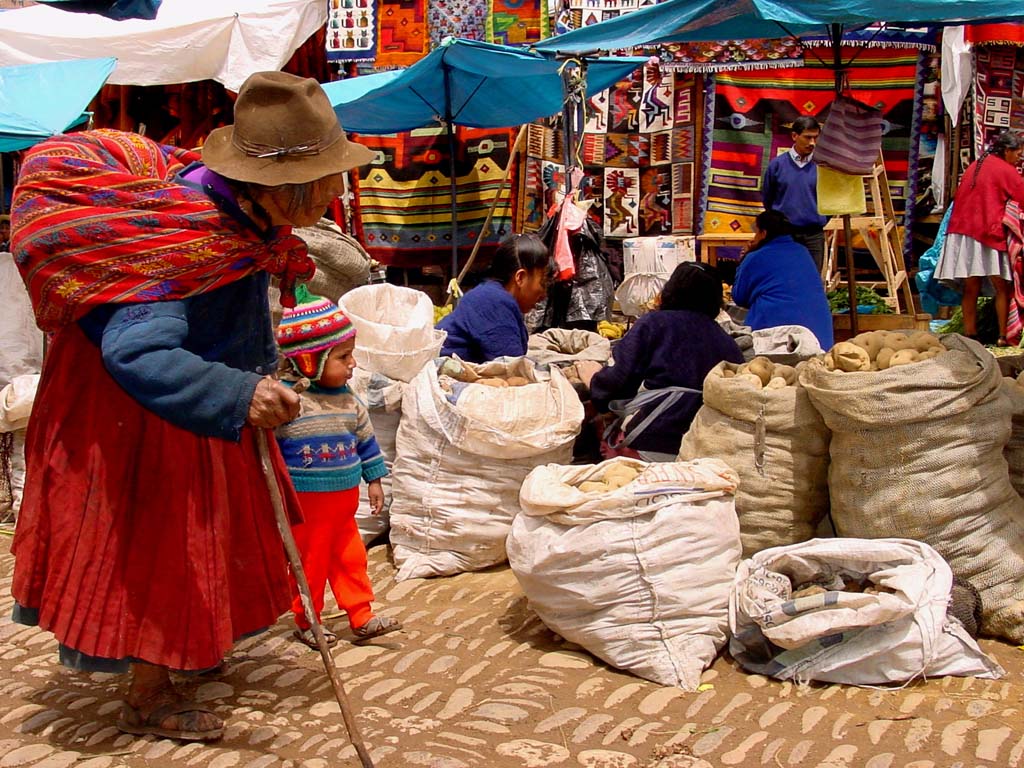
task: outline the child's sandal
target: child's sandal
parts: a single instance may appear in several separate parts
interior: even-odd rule
[[[297,628],[293,633],[293,637],[314,650],[320,650],[314,634],[312,628],[300,629]],[[323,632],[326,643],[329,648],[337,643],[338,639],[336,634],[323,627]]]
[[[402,623],[398,620],[392,617],[374,616],[363,625],[352,630],[357,640],[366,640],[394,632],[402,629]]]

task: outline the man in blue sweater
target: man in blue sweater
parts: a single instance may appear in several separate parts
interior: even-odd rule
[[[805,246],[811,254],[819,273],[822,267],[824,252],[824,239],[823,228],[828,219],[818,213],[817,196],[817,168],[813,158],[813,153],[820,130],[820,125],[812,116],[802,116],[794,120],[791,127],[793,146],[786,152],[770,161],[763,180],[762,195],[765,209],[778,211],[786,216],[792,227],[792,238]]]

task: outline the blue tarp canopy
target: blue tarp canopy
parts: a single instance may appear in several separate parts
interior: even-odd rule
[[[324,88],[345,130],[368,134],[393,133],[447,122],[470,127],[491,128],[516,126],[560,112],[563,106],[563,90],[560,69],[565,63],[517,48],[449,37],[430,54],[406,69],[362,76],[326,84]],[[587,69],[587,94],[592,95],[623,79],[647,59],[638,57],[590,60]]]
[[[912,26],[958,24],[974,21],[998,21],[1024,17],[1024,6],[1017,0],[899,0],[728,0],[667,0],[661,3],[541,41],[533,46],[536,51],[580,54],[620,49],[645,44],[662,44],[674,42],[778,38],[793,34],[820,33],[831,25],[838,24],[849,30],[877,22],[888,22]]]
[[[49,137],[63,132],[83,119],[83,112],[110,75],[116,64],[116,58],[104,58],[67,61],[0,67],[0,153],[27,148]]]
[[[37,0],[38,3],[51,4],[60,9],[74,12],[95,13],[116,20],[120,20],[137,18],[150,20],[155,19],[162,0]]]

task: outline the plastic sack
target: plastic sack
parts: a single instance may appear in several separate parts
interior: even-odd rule
[[[918,541],[899,539],[821,539],[765,550],[739,564],[730,602],[730,653],[745,670],[783,680],[814,681],[859,685],[907,682],[915,678],[951,675],[998,678],[1004,673],[1001,666],[984,654],[959,622],[946,616],[953,580],[949,566],[934,549]],[[811,583],[816,587],[794,596],[795,587]]]
[[[514,520],[507,544],[510,564],[534,611],[550,629],[616,667],[661,684],[696,690],[702,673],[725,643],[728,597],[739,556],[738,526],[732,500],[738,477],[726,464],[711,460],[654,464],[618,457],[594,466],[541,466],[529,474],[520,493],[522,512]],[[602,479],[610,467],[627,466],[640,473],[630,484],[608,492],[586,493],[578,487],[583,481]]]

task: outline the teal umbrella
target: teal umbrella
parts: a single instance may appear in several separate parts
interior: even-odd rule
[[[0,67],[0,153],[24,149],[82,122],[87,117],[83,113],[116,66],[115,58],[101,58]]]
[[[368,134],[394,133],[432,125],[444,125],[447,131],[452,165],[450,174],[452,205],[452,276],[458,275],[458,257],[454,136],[453,125],[486,128],[517,126],[558,113],[564,109],[563,80],[568,69],[582,66],[581,62],[565,62],[514,47],[448,37],[430,54],[406,69],[362,76],[325,84],[324,88],[345,130]],[[587,76],[587,95],[593,95],[621,80],[648,59],[640,57],[588,59],[585,63]]]
[[[136,18],[150,20],[155,19],[162,0],[37,0],[37,2],[54,5],[58,9],[76,12],[94,13],[116,20],[132,19]]]

